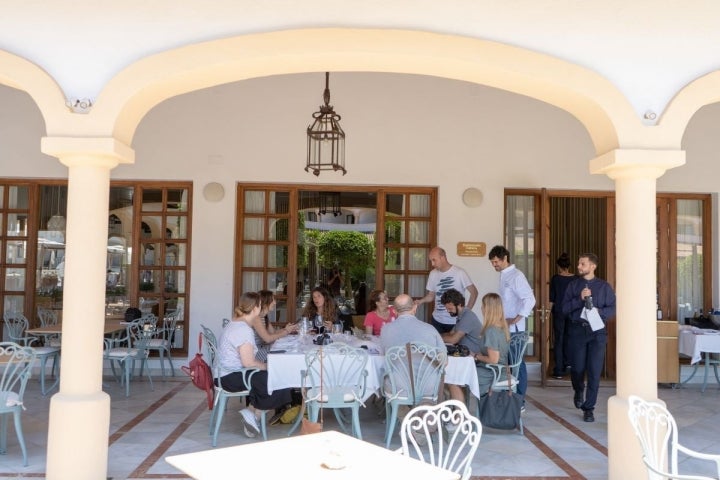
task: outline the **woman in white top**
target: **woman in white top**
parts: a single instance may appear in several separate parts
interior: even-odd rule
[[[253,292],[246,292],[241,297],[238,305],[234,311],[234,317],[223,330],[219,341],[218,352],[220,367],[220,379],[222,387],[226,390],[233,392],[245,390],[244,375],[240,370],[244,368],[255,368],[259,370],[252,377],[250,382],[249,407],[240,411],[244,426],[246,436],[253,437],[259,434],[260,430],[258,422],[259,410],[269,410],[284,407],[291,402],[291,389],[276,390],[270,395],[267,389],[267,364],[256,359],[257,347],[251,325],[257,320],[261,310],[260,303],[260,294]]]

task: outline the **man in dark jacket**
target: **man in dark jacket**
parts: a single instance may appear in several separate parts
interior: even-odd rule
[[[577,270],[577,277],[568,286],[563,299],[563,312],[570,318],[569,339],[568,345],[571,358],[571,379],[574,392],[574,403],[576,407],[583,410],[583,421],[594,422],[594,412],[607,341],[607,320],[615,316],[615,295],[611,285],[594,275],[598,262],[597,256],[591,253],[579,255]],[[594,331],[587,319],[589,311],[595,309],[603,322]],[[584,382],[587,371],[587,392]]]

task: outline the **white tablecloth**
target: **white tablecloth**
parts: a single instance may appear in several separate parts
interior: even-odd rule
[[[701,329],[693,328],[691,329],[681,329],[679,336],[679,353],[686,355],[691,357],[691,363],[694,364],[702,360],[702,352],[715,353],[720,353],[720,331],[711,330],[707,331]],[[716,333],[708,333],[710,332],[718,332]]]
[[[302,343],[296,335],[277,340],[268,356],[268,391],[272,392],[277,389],[301,387],[301,372],[305,367],[305,360],[304,351],[313,345],[307,340]],[[449,357],[445,375],[445,383],[458,385],[467,386],[475,397],[480,396],[477,374],[474,360],[470,357]],[[364,400],[379,392],[384,374],[384,356],[370,353],[367,369],[367,386]],[[372,339],[363,341],[351,339],[350,344],[361,343],[368,346],[368,351],[372,352],[380,348],[376,339]],[[285,353],[271,353],[279,350],[285,350]]]

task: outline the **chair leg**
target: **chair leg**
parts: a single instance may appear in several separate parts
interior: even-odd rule
[[[262,409],[261,414],[260,423],[261,433],[264,441],[267,441],[266,420],[266,417],[267,411]]]
[[[362,435],[360,427],[359,414],[359,406],[355,405],[352,410],[353,435],[360,440],[362,440]]]
[[[166,348],[167,357],[170,367],[171,372],[171,376],[174,377],[175,375],[173,363],[171,353],[169,347],[167,350]]]
[[[24,439],[21,422],[21,409],[16,409],[14,413],[14,424],[18,440],[23,456],[23,466],[28,466],[27,455],[27,451]]]
[[[226,406],[227,401],[227,397],[221,394],[220,393],[220,397],[217,406],[216,404],[217,411],[215,415],[215,423],[212,438],[212,446],[216,448],[217,442],[217,438],[224,413]]]
[[[398,405],[392,402],[388,402],[386,409],[388,413],[386,420],[386,448],[389,448],[394,431],[395,425],[397,421],[397,415]]]
[[[0,454],[7,454],[7,431],[8,417],[9,413],[0,414]]]
[[[333,411],[336,418],[343,432],[343,433],[348,434],[348,431],[347,424],[352,422],[353,421],[349,422],[348,421],[345,417],[344,412],[339,408],[333,408]],[[351,426],[354,428],[354,425]]]
[[[298,414],[293,424],[289,430],[287,434],[288,437],[292,435],[296,429],[297,429],[301,422],[305,412],[302,408],[301,410]],[[306,411],[307,407],[305,407]]]

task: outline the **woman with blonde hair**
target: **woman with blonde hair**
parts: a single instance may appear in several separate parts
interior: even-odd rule
[[[492,385],[494,378],[493,371],[484,365],[489,364],[507,364],[510,336],[500,296],[495,293],[488,293],[482,298],[481,309],[483,317],[483,324],[480,341],[480,351],[474,355],[476,363],[480,393],[485,394]]]
[[[251,325],[258,320],[261,310],[259,294],[254,292],[246,292],[241,297],[237,306],[234,310],[233,318],[223,330],[218,343],[218,356],[220,368],[220,381],[223,388],[228,391],[233,392],[241,391],[250,387],[249,406],[240,412],[245,434],[249,437],[254,437],[260,433],[258,419],[260,415],[260,410],[269,410],[284,407],[291,402],[291,389],[274,390],[272,394],[268,394],[267,383],[268,377],[266,363],[256,359],[257,347]],[[255,368],[260,370],[253,375],[250,381],[250,386],[245,385],[242,368]]]

